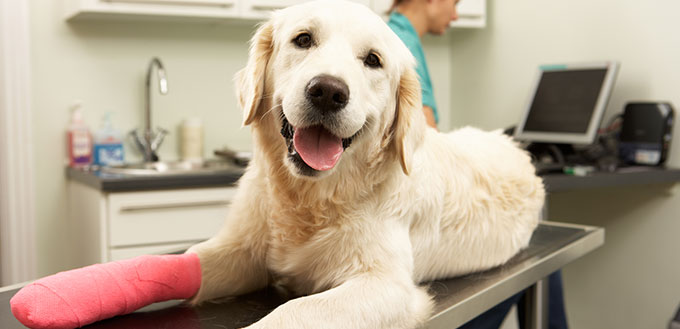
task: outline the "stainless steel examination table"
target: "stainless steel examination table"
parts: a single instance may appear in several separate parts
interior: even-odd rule
[[[425,328],[456,328],[516,293],[533,286],[551,273],[604,244],[604,229],[595,227],[548,222],[542,222],[535,232],[528,247],[505,265],[491,270],[455,278],[426,283],[436,300],[435,312]],[[194,308],[187,307],[176,301],[155,304],[131,314],[95,323],[85,328],[175,328],[179,329],[218,328],[242,328],[264,316],[276,307],[286,301],[286,297],[273,289],[268,289],[217,304],[210,303]],[[24,328],[10,313],[9,300],[20,288],[15,286],[0,289],[0,327],[5,329]],[[545,309],[539,293],[528,309],[534,316],[540,318]]]

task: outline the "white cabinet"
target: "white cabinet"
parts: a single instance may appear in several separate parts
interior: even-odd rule
[[[66,11],[65,15],[67,20],[100,20],[105,19],[128,20],[176,20],[206,22],[250,22],[267,18],[270,11],[305,2],[310,0],[60,0],[65,2]],[[362,3],[382,15],[390,6],[393,0],[349,0],[355,2]],[[461,4],[467,2],[481,2],[485,0],[463,0]]]
[[[241,1],[240,16],[247,19],[265,19],[272,10],[282,9],[283,8],[300,3],[305,2],[304,0],[250,0],[248,1]]]
[[[167,20],[204,21],[219,21],[227,19],[234,19],[238,17],[238,11],[237,0],[61,0],[65,2],[65,15],[67,20],[99,20],[103,19],[154,20]]]
[[[476,28],[482,28],[486,26],[486,0],[464,0],[459,2],[457,9],[459,17],[458,20],[451,23],[451,27]]]
[[[146,254],[160,254],[181,251],[198,242],[208,239],[217,233],[226,218],[230,203],[236,191],[236,187],[221,187],[131,192],[123,192],[107,193],[71,180],[69,184],[69,204],[71,224],[78,238],[75,254],[78,263],[82,265],[119,260]]]
[[[450,26],[456,28],[482,28],[486,26],[486,0],[461,0],[457,6],[457,8],[459,19],[451,23]],[[390,8],[393,2],[392,0],[372,0],[372,7],[374,11],[384,16],[385,14]]]
[[[268,16],[270,11],[306,2],[311,0],[240,0],[240,17],[246,19],[266,19]],[[371,6],[371,0],[349,0],[351,1],[361,3],[369,7]]]

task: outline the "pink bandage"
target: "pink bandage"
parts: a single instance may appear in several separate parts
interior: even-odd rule
[[[183,299],[193,297],[200,288],[201,278],[200,260],[196,254],[141,256],[132,259],[89,266],[82,268],[58,273],[38,280],[22,288],[10,301],[11,311],[20,322],[30,328],[75,328],[118,315],[127,314],[152,303],[174,299]]]

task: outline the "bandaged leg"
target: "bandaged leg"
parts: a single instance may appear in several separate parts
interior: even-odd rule
[[[38,280],[22,288],[10,301],[12,314],[23,324],[31,328],[77,328],[104,319],[119,315],[130,313],[152,303],[174,299],[184,299],[192,297],[199,290],[201,282],[201,269],[198,255],[191,253],[179,255],[140,256],[132,259],[89,266],[82,268],[58,273]]]

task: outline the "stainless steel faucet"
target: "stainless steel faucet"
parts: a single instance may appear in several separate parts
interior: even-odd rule
[[[158,127],[156,132],[153,131],[151,120],[151,78],[154,65],[157,66],[157,75],[160,93],[164,96],[168,91],[168,85],[164,67],[159,58],[153,57],[148,65],[145,88],[145,125],[140,138],[140,131],[137,129],[130,132],[137,146],[143,154],[144,158],[144,162],[154,162],[159,160],[156,152],[162,143],[165,136],[167,135],[168,131],[162,128]]]

